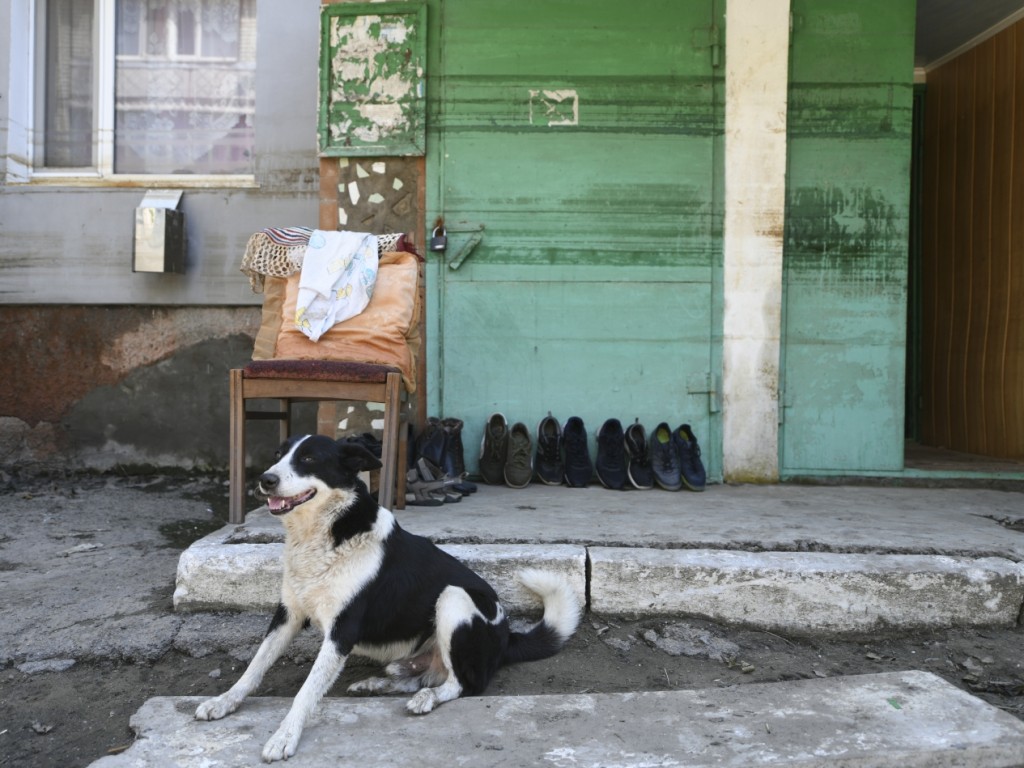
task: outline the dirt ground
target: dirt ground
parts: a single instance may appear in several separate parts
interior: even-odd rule
[[[239,677],[269,617],[240,614],[175,615],[172,608],[173,569],[169,580],[164,571],[188,543],[220,523],[224,481],[218,478],[108,478],[43,480],[3,477],[7,499],[0,517],[0,661],[0,766],[84,766],[133,742],[128,719],[147,698],[160,695],[212,695],[222,692]],[[773,633],[732,628],[681,616],[637,621],[587,614],[570,644],[554,659],[502,669],[487,695],[543,694],[700,688],[914,669],[930,671],[1024,720],[1024,632],[1021,628],[879,635],[868,638],[784,637]],[[112,608],[108,619],[100,613],[62,620],[60,606],[73,604],[65,597],[54,597],[55,608],[45,608],[51,594],[81,573],[78,600],[101,603],[86,589],[91,577],[82,562],[93,553],[87,532],[103,530],[86,518],[96,501],[130,491],[160,504],[187,497],[188,503],[175,503],[173,518],[123,550],[124,573],[131,573],[131,557],[157,572],[153,586],[143,585],[144,576],[130,576],[146,592],[136,605]],[[302,637],[296,650],[276,665],[260,690],[261,695],[291,696],[297,691],[309,668],[315,637]],[[101,634],[140,633],[137,627],[148,627],[165,640],[142,647],[128,642],[60,640],[75,621],[73,638],[89,637],[86,626]],[[71,539],[40,526],[58,510],[81,512],[77,520],[83,536]],[[341,696],[349,683],[372,672],[372,668],[353,662],[330,694]],[[64,651],[31,651],[42,646],[21,641],[33,630],[49,635]],[[30,557],[31,542],[54,543],[61,551],[43,568],[38,553]],[[123,499],[134,519],[145,515],[140,496],[127,494]],[[94,560],[94,570],[112,567]],[[30,613],[39,604],[46,614]]]

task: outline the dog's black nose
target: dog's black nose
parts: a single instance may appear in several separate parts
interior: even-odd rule
[[[268,492],[273,491],[278,486],[280,479],[278,476],[272,473],[265,473],[259,477],[259,485],[262,489]]]

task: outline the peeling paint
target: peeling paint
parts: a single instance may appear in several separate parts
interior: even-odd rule
[[[409,8],[381,13],[361,13],[359,7],[346,8],[344,3],[322,7],[322,50],[320,135],[322,152],[326,154],[370,154],[369,147],[377,154],[421,154],[424,150],[424,81],[425,73],[424,34],[425,6],[410,3]]]

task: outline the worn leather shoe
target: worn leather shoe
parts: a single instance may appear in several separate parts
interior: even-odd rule
[[[479,464],[479,471],[484,481],[490,484],[502,484],[504,480],[504,471],[508,450],[508,432],[507,421],[502,413],[494,413],[489,418],[485,426],[484,432],[481,443],[481,450]]]

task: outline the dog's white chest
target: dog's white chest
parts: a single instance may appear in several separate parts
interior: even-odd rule
[[[349,542],[337,548],[327,547],[320,541],[286,544],[284,559],[284,597],[286,603],[293,601],[320,629],[327,631],[335,618],[378,573],[384,554],[378,541],[365,540],[358,542]]]

